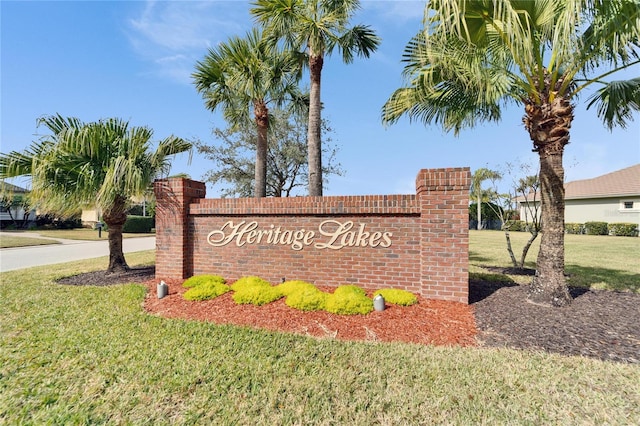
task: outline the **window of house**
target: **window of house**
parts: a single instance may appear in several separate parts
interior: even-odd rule
[[[623,204],[623,208],[626,209],[633,209],[634,205],[634,202],[632,201],[624,201]]]

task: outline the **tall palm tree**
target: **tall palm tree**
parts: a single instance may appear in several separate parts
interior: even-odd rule
[[[380,40],[373,30],[363,25],[348,27],[350,19],[360,7],[360,0],[255,0],[251,12],[265,28],[265,32],[274,40],[283,40],[285,47],[307,55],[310,78],[309,122],[307,140],[308,145],[309,185],[309,196],[321,196],[323,191],[321,131],[321,75],[325,57],[331,54],[336,47],[342,54],[343,61],[348,64],[352,62],[355,55],[367,57],[376,50]]]
[[[239,126],[243,120],[250,120],[249,115],[252,108],[257,131],[255,180],[254,197],[266,197],[267,136],[269,125],[269,102],[280,106],[287,100],[291,100],[293,105],[301,108],[306,107],[305,98],[300,92],[297,85],[301,72],[299,58],[290,52],[279,50],[274,46],[266,43],[258,29],[252,29],[244,38],[234,37],[210,50],[203,60],[196,63],[196,70],[192,75],[197,91],[203,95],[206,107],[212,111],[220,107],[226,120],[233,126]]]
[[[107,273],[129,270],[122,249],[122,230],[132,198],[144,194],[155,178],[168,173],[170,167],[169,156],[191,150],[191,143],[173,136],[167,137],[159,142],[155,151],[151,152],[153,131],[146,127],[130,127],[128,122],[113,118],[85,124],[76,118],[65,118],[58,114],[41,118],[38,123],[48,128],[51,133],[22,152],[13,151],[7,154],[0,154],[0,178],[31,176],[32,195],[41,210],[55,212],[60,214],[83,207],[94,207],[102,212],[102,218],[109,228],[109,264]]]
[[[427,124],[434,123],[456,133],[484,121],[499,121],[503,107],[511,103],[524,107],[524,125],[539,156],[543,230],[535,277],[530,288],[529,299],[544,304],[561,306],[571,302],[564,276],[564,171],[562,160],[564,147],[569,142],[570,128],[574,115],[574,103],[587,87],[598,87],[589,99],[588,108],[594,106],[606,127],[623,126],[632,119],[640,104],[640,78],[618,81],[608,80],[613,74],[638,64],[640,55],[640,3],[636,0],[484,0],[440,0],[428,2],[424,27],[407,45],[403,57],[408,84],[393,93],[382,109],[382,122],[393,123],[405,114]]]
[[[481,207],[483,201],[489,201],[488,198],[489,193],[485,190],[482,189],[482,183],[487,180],[494,180],[501,179],[502,175],[498,172],[485,168],[480,168],[473,173],[471,183],[471,197],[477,204],[477,230],[482,230],[482,220]]]

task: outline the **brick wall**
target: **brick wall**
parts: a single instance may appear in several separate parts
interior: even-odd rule
[[[416,178],[416,195],[306,197],[282,198],[205,199],[205,187],[203,183],[181,178],[156,181],[156,277],[161,278],[184,278],[204,273],[221,275],[231,281],[246,275],[257,275],[273,283],[286,279],[301,279],[321,285],[355,284],[365,288],[402,288],[426,297],[468,303],[468,196],[470,173],[468,168],[421,170]]]

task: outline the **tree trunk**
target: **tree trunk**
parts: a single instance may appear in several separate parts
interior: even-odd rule
[[[269,123],[268,113],[268,109],[264,101],[260,100],[254,102],[254,112],[257,129],[256,161],[255,168],[254,197],[259,198],[266,197],[267,175],[267,150],[268,146],[267,135]]]
[[[109,249],[109,264],[106,274],[128,271],[130,269],[126,262],[123,251],[122,238],[122,228],[127,219],[126,204],[125,200],[121,197],[119,197],[112,208],[103,214],[103,219],[108,227]]]
[[[323,196],[322,164],[321,127],[321,73],[323,65],[323,56],[317,56],[310,52],[309,64],[310,68],[310,81],[311,79],[310,92],[309,119],[307,140],[308,146],[308,168],[309,172],[308,187],[310,196]]]
[[[482,196],[478,195],[477,200],[477,230],[481,230],[482,228],[482,224],[481,205],[481,197]]]
[[[569,130],[573,117],[573,107],[568,100],[561,97],[556,97],[551,101],[537,105],[529,102],[525,107],[526,114],[523,120],[540,158],[540,170],[539,175],[541,199],[541,221],[543,225],[541,243],[536,266],[536,274],[531,283],[528,296],[530,301],[547,306],[564,306],[571,303],[572,299],[568,291],[564,273],[564,179],[563,156],[564,147],[569,141]],[[550,88],[546,93],[554,93]]]
[[[522,250],[522,253],[520,262],[518,267],[521,269],[524,269],[524,266],[527,255],[530,248],[533,243],[537,237],[539,232],[535,231],[537,232],[532,232],[530,237],[525,245]]]
[[[517,268],[518,266],[512,247],[509,230],[508,229],[504,229],[506,242],[507,246],[507,250],[510,256],[510,258],[514,268]]]

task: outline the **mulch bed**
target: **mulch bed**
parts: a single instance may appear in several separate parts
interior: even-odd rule
[[[127,273],[106,275],[103,271],[81,274],[59,280],[60,284],[105,286],[130,282],[144,283],[149,290],[143,306],[148,312],[165,317],[191,319],[226,324],[234,324],[295,333],[317,337],[347,340],[400,341],[422,344],[503,347],[531,350],[538,350],[567,355],[580,355],[610,361],[640,363],[640,294],[605,291],[594,291],[572,288],[573,304],[560,308],[544,307],[527,302],[526,295],[527,287],[470,280],[470,305],[419,298],[419,303],[410,307],[400,307],[387,304],[385,311],[353,316],[336,315],[325,312],[302,312],[286,306],[282,300],[262,306],[236,305],[229,293],[210,301],[192,302],[183,299],[184,290],[179,280],[165,280],[169,286],[169,295],[161,300],[156,297],[155,267],[134,268]],[[319,287],[325,292],[332,289]]]

